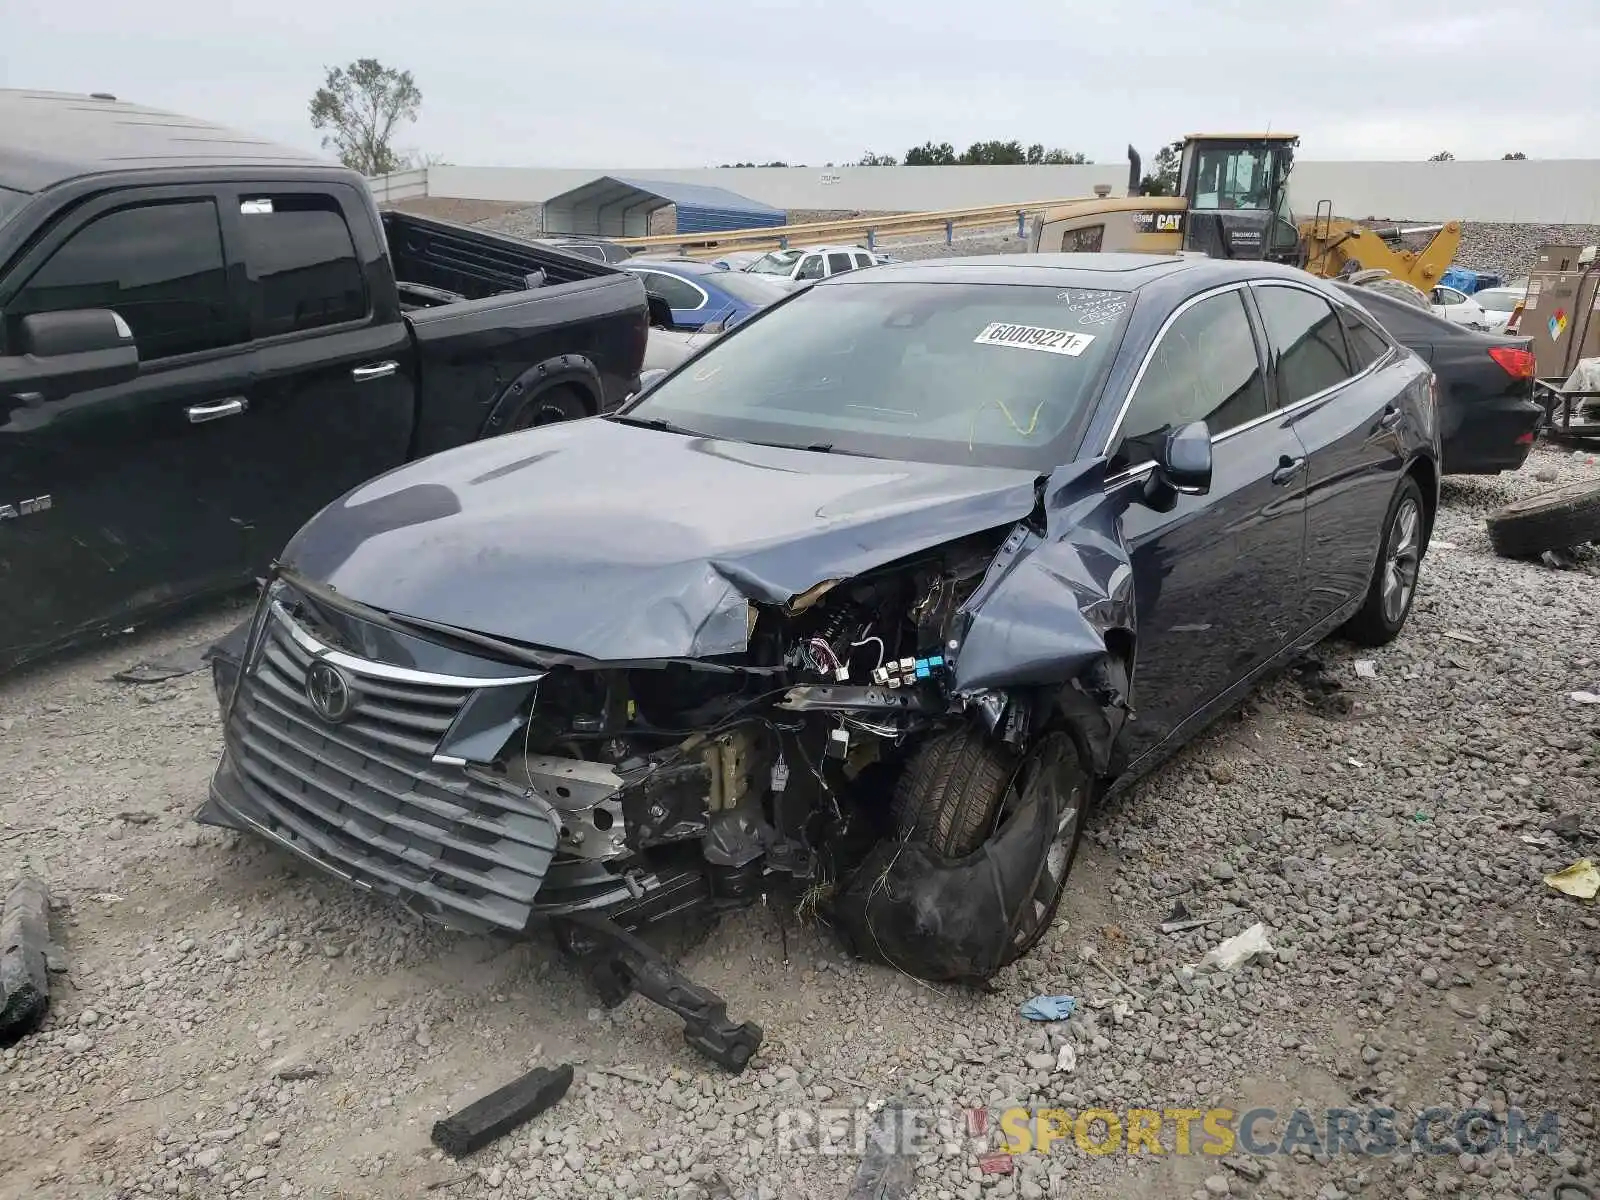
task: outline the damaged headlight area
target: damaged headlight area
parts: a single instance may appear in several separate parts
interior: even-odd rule
[[[1103,531],[1079,544],[1049,537],[1040,520],[961,538],[849,578],[824,580],[782,603],[750,602],[747,644],[740,654],[635,662],[594,660],[366,607],[291,574],[273,581],[245,633],[219,643],[217,677],[228,737],[202,820],[257,832],[356,885],[391,895],[428,917],[462,929],[524,931],[535,918],[552,918],[580,953],[601,928],[633,965],[613,982],[643,990],[652,978],[681,1008],[689,985],[652,960],[633,935],[674,914],[743,905],[770,892],[786,892],[801,914],[829,921],[853,951],[930,979],[983,979],[1026,951],[1048,926],[1076,849],[1082,815],[1126,707],[1127,662],[1114,651],[1132,625],[1129,574]],[[713,998],[684,1017],[731,1060],[740,1054]],[[964,683],[963,655],[981,667]]]

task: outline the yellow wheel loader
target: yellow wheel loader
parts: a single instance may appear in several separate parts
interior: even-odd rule
[[[1141,158],[1130,145],[1127,196],[1112,197],[1108,186],[1097,188],[1097,196],[1050,208],[1035,218],[1029,249],[1035,252],[1093,252],[1198,253],[1213,257],[1268,260],[1297,266],[1323,278],[1338,278],[1389,292],[1427,309],[1429,293],[1452,262],[1462,236],[1459,222],[1409,229],[1373,230],[1352,221],[1334,218],[1329,201],[1318,203],[1315,216],[1297,221],[1288,208],[1287,184],[1299,138],[1291,133],[1189,134],[1181,143],[1178,196],[1141,195]],[[1408,249],[1403,238],[1420,234],[1433,235],[1422,249]]]

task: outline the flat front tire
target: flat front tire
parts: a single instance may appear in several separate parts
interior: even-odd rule
[[[1021,753],[994,741],[975,726],[963,725],[928,740],[913,757],[897,783],[892,810],[902,836],[916,838],[946,858],[961,858],[979,849],[1017,809],[1042,799],[1042,789],[1054,789],[1058,817],[1054,834],[1045,850],[1033,896],[999,965],[1003,966],[1026,954],[1048,930],[1059,905],[1081,838],[1084,818],[1093,792],[1093,781],[1076,740],[1063,728],[1048,729]]]

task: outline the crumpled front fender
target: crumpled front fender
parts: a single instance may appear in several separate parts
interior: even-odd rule
[[[1121,535],[1119,515],[1125,503],[1105,495],[1103,459],[1057,469],[1046,483],[1042,499],[1043,533],[1036,520],[1018,525],[1002,548],[986,576],[961,611],[966,623],[955,654],[954,693],[968,701],[1016,688],[1063,688],[1062,708],[1084,710],[1081,696],[1100,709],[1125,707],[1132,666],[1128,660],[1137,637],[1132,565]],[[1083,729],[1097,760],[1109,754],[1109,740],[1120,726],[1120,716],[1110,729]]]

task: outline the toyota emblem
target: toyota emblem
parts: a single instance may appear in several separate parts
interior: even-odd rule
[[[338,668],[323,659],[312,664],[307,672],[305,682],[305,693],[314,711],[326,722],[337,723],[347,718],[353,707],[353,694],[348,679]]]

